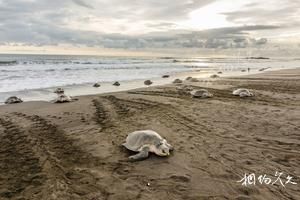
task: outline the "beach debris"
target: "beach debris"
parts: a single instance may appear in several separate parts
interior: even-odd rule
[[[183,81],[179,79],[175,79],[173,82],[174,84],[178,84],[183,82]]]
[[[153,82],[151,80],[147,80],[143,82],[145,83],[144,84],[148,86],[152,84]]]
[[[70,96],[63,94],[58,94],[58,97],[52,102],[57,103],[63,103],[72,102],[78,99],[73,98]]]
[[[24,101],[22,99],[15,96],[10,96],[12,97],[7,98],[4,103],[7,104],[12,104],[21,103]]]
[[[64,89],[62,88],[56,88],[54,91],[54,93],[59,94],[64,94]]]
[[[217,73],[217,74],[221,74],[224,73],[220,71],[218,72]]]
[[[255,95],[252,93],[247,89],[243,88],[239,88],[239,89],[234,90],[232,94],[235,96],[246,97],[251,97]]]
[[[163,75],[162,78],[169,78],[171,76],[169,75]]]
[[[193,98],[208,98],[213,97],[213,94],[209,93],[208,90],[204,89],[199,89],[195,90],[192,90],[190,93]]]
[[[210,78],[218,78],[221,77],[215,74],[213,75],[211,75]]]
[[[123,146],[129,150],[136,152],[140,152],[130,157],[129,156],[129,160],[134,161],[142,160],[147,158],[149,156],[149,152],[154,153],[159,156],[169,156],[171,151],[173,150],[173,147],[162,137],[156,132],[151,130],[142,130],[140,131],[135,131],[129,134],[128,135],[124,144],[123,142]]]
[[[189,76],[190,77],[188,77],[184,80],[188,81],[192,79],[193,78]]]
[[[117,81],[112,84],[115,86],[120,86],[120,83]]]
[[[98,88],[98,87],[102,86],[98,83],[96,83],[92,86]]]

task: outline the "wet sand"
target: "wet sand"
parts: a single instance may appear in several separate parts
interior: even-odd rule
[[[268,72],[255,75],[198,82],[184,82],[197,88],[206,88],[215,95],[211,99],[194,99],[187,95],[176,90],[176,85],[157,86],[115,93],[79,97],[79,101],[63,104],[53,104],[46,102],[28,102],[0,107],[0,199],[59,199],[118,200],[187,199],[191,200],[212,199],[300,199],[300,100],[300,69]],[[127,157],[133,154],[120,146],[130,131],[152,129],[164,136],[175,148],[170,157],[159,157],[152,155],[146,160],[138,162],[128,162]],[[289,174],[298,185],[288,184],[284,187],[279,184],[260,184],[244,186],[238,181],[242,179],[245,173],[254,173],[258,176],[265,174],[275,180],[275,171],[283,172],[282,181]],[[255,97],[243,99],[231,95],[232,90],[239,87],[246,87],[254,91]]]

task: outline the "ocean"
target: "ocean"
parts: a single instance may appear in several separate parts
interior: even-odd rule
[[[3,102],[6,97],[13,95],[18,95],[28,100],[48,100],[54,96],[50,95],[55,87],[65,87],[70,89],[72,95],[92,94],[112,91],[116,87],[109,87],[106,89],[95,90],[95,89],[86,90],[86,86],[90,87],[93,83],[98,82],[105,85],[110,85],[115,81],[123,82],[130,85],[130,81],[132,87],[123,87],[123,89],[137,88],[136,81],[141,81],[140,87],[143,86],[142,81],[148,79],[155,79],[157,83],[164,84],[170,82],[174,79],[160,80],[161,76],[167,74],[175,77],[181,74],[191,72],[199,72],[200,77],[207,77],[212,74],[222,70],[227,75],[238,74],[242,74],[250,68],[250,73],[259,73],[261,69],[270,70],[298,67],[300,63],[300,59],[291,58],[287,59],[281,58],[264,59],[260,58],[223,57],[223,58],[200,57],[186,58],[164,57],[115,57],[93,56],[46,55],[10,55],[2,54],[0,57],[0,102]]]

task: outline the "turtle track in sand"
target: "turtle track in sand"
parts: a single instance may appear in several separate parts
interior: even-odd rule
[[[28,187],[33,187],[36,192],[38,192],[40,188],[40,184],[42,184],[45,179],[45,174],[42,173],[42,168],[39,162],[39,160],[36,156],[25,133],[14,123],[7,119],[0,118],[0,125],[3,127],[3,131],[0,136],[0,186],[1,190],[0,195],[1,199],[12,199],[17,196],[21,194]]]
[[[223,166],[229,174],[218,175],[210,174],[210,176],[221,179],[225,177],[234,181],[238,179],[241,174],[246,170],[250,170],[246,165],[242,166],[238,164],[235,164],[235,160],[220,151],[218,146],[213,143],[208,143],[206,142],[210,137],[210,133],[220,138],[221,141],[227,141],[227,144],[234,143],[241,148],[245,146],[249,148],[259,148],[263,151],[274,150],[281,154],[283,152],[288,153],[287,159],[295,159],[296,156],[292,155],[293,152],[299,155],[299,151],[292,151],[288,144],[286,149],[282,145],[278,148],[272,147],[265,144],[263,140],[261,142],[255,141],[259,144],[254,146],[251,138],[240,138],[221,133],[216,129],[212,123],[208,123],[201,124],[197,122],[197,120],[189,118],[183,113],[178,112],[172,105],[152,101],[141,98],[121,99],[116,97],[115,100],[131,108],[139,110],[139,112],[147,113],[147,115],[155,115],[169,129],[173,129],[180,134],[182,132],[189,134],[181,135],[186,138],[185,141],[190,141],[194,144],[193,149],[203,153],[204,151],[210,162],[212,166],[217,164]],[[206,167],[200,167],[200,164],[195,161],[195,166],[199,166],[198,168],[207,173]],[[216,153],[212,155],[207,153],[209,149],[214,149]],[[274,165],[278,169],[282,169],[279,165]],[[177,131],[180,126],[181,131]],[[281,195],[287,195],[286,193]]]
[[[177,91],[171,88],[158,91],[130,91],[126,93],[130,94],[143,95],[149,96],[153,96],[169,98],[183,99],[189,101],[204,101],[219,100],[227,102],[235,102],[248,103],[262,105],[270,105],[268,104],[275,106],[284,106],[287,104],[286,103],[274,98],[272,98],[268,96],[260,94],[253,97],[247,98],[242,98],[232,95],[232,90],[238,88],[236,87],[232,88],[231,90],[227,90],[203,87],[191,85],[186,85],[192,87],[195,89],[206,89],[215,96],[212,97],[214,98],[208,98],[204,99],[198,98],[191,98],[190,94],[182,92],[183,91]],[[251,89],[253,88],[249,87],[247,87]]]
[[[115,110],[117,114],[122,116],[127,115],[129,114],[130,108],[129,108],[124,104],[122,104],[122,103],[118,101],[116,97],[112,95],[108,95],[110,96],[106,96],[102,97],[104,98],[111,102],[114,106]]]
[[[99,124],[102,129],[105,129],[111,126],[110,120],[109,117],[109,111],[105,109],[103,105],[100,101],[100,99],[93,99],[92,101],[94,106],[96,110],[94,116],[95,121]]]
[[[55,197],[65,199],[79,199],[88,198],[99,193],[103,197],[108,196],[108,193],[101,187],[97,184],[98,179],[88,171],[88,167],[95,166],[102,164],[98,160],[82,150],[75,145],[73,140],[69,138],[65,135],[64,131],[59,129],[55,124],[53,124],[41,117],[33,114],[32,116],[20,113],[11,113],[18,117],[21,123],[25,121],[27,125],[21,130],[27,130],[25,134],[27,140],[23,140],[19,143],[28,147],[30,151],[38,159],[36,159],[41,172],[42,172],[44,180],[39,182],[41,186],[39,191],[35,194],[37,199],[45,199],[48,197]],[[34,169],[33,167],[25,163],[24,166],[28,169]],[[22,177],[18,176],[16,177],[20,179]],[[39,175],[36,173],[32,175]]]
[[[15,115],[32,123],[30,126],[31,135],[36,134],[41,134],[38,132],[44,132],[45,138],[43,138],[53,159],[50,169],[59,168],[55,171],[47,171],[47,174],[54,174],[55,180],[59,180],[60,184],[67,188],[64,193],[62,199],[76,199],[99,200],[114,199],[114,195],[118,195],[113,189],[120,187],[129,187],[127,195],[129,197],[121,199],[138,199],[142,192],[141,183],[143,175],[137,175],[131,174],[131,177],[136,177],[136,182],[125,183],[121,181],[127,181],[128,173],[134,168],[134,164],[126,161],[120,153],[120,148],[117,142],[110,146],[111,154],[119,154],[121,159],[111,160],[108,158],[101,158],[94,157],[78,148],[72,139],[65,135],[64,131],[54,124],[39,116],[35,115],[31,116],[21,113],[12,113]],[[111,126],[111,128],[102,130],[104,134],[102,139],[110,143],[114,140],[120,139],[118,134],[113,134],[118,130],[116,126]],[[89,172],[91,171],[99,171],[103,176],[98,177]],[[103,108],[107,109],[109,102],[103,101]],[[111,124],[114,121],[108,116]],[[52,192],[57,194],[57,190]],[[57,145],[61,142],[62,145]],[[112,112],[116,112],[113,109]]]

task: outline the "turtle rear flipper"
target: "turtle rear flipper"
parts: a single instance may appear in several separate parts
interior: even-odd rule
[[[149,147],[143,147],[143,148],[139,153],[129,157],[129,160],[132,161],[138,161],[146,159],[149,155]]]

